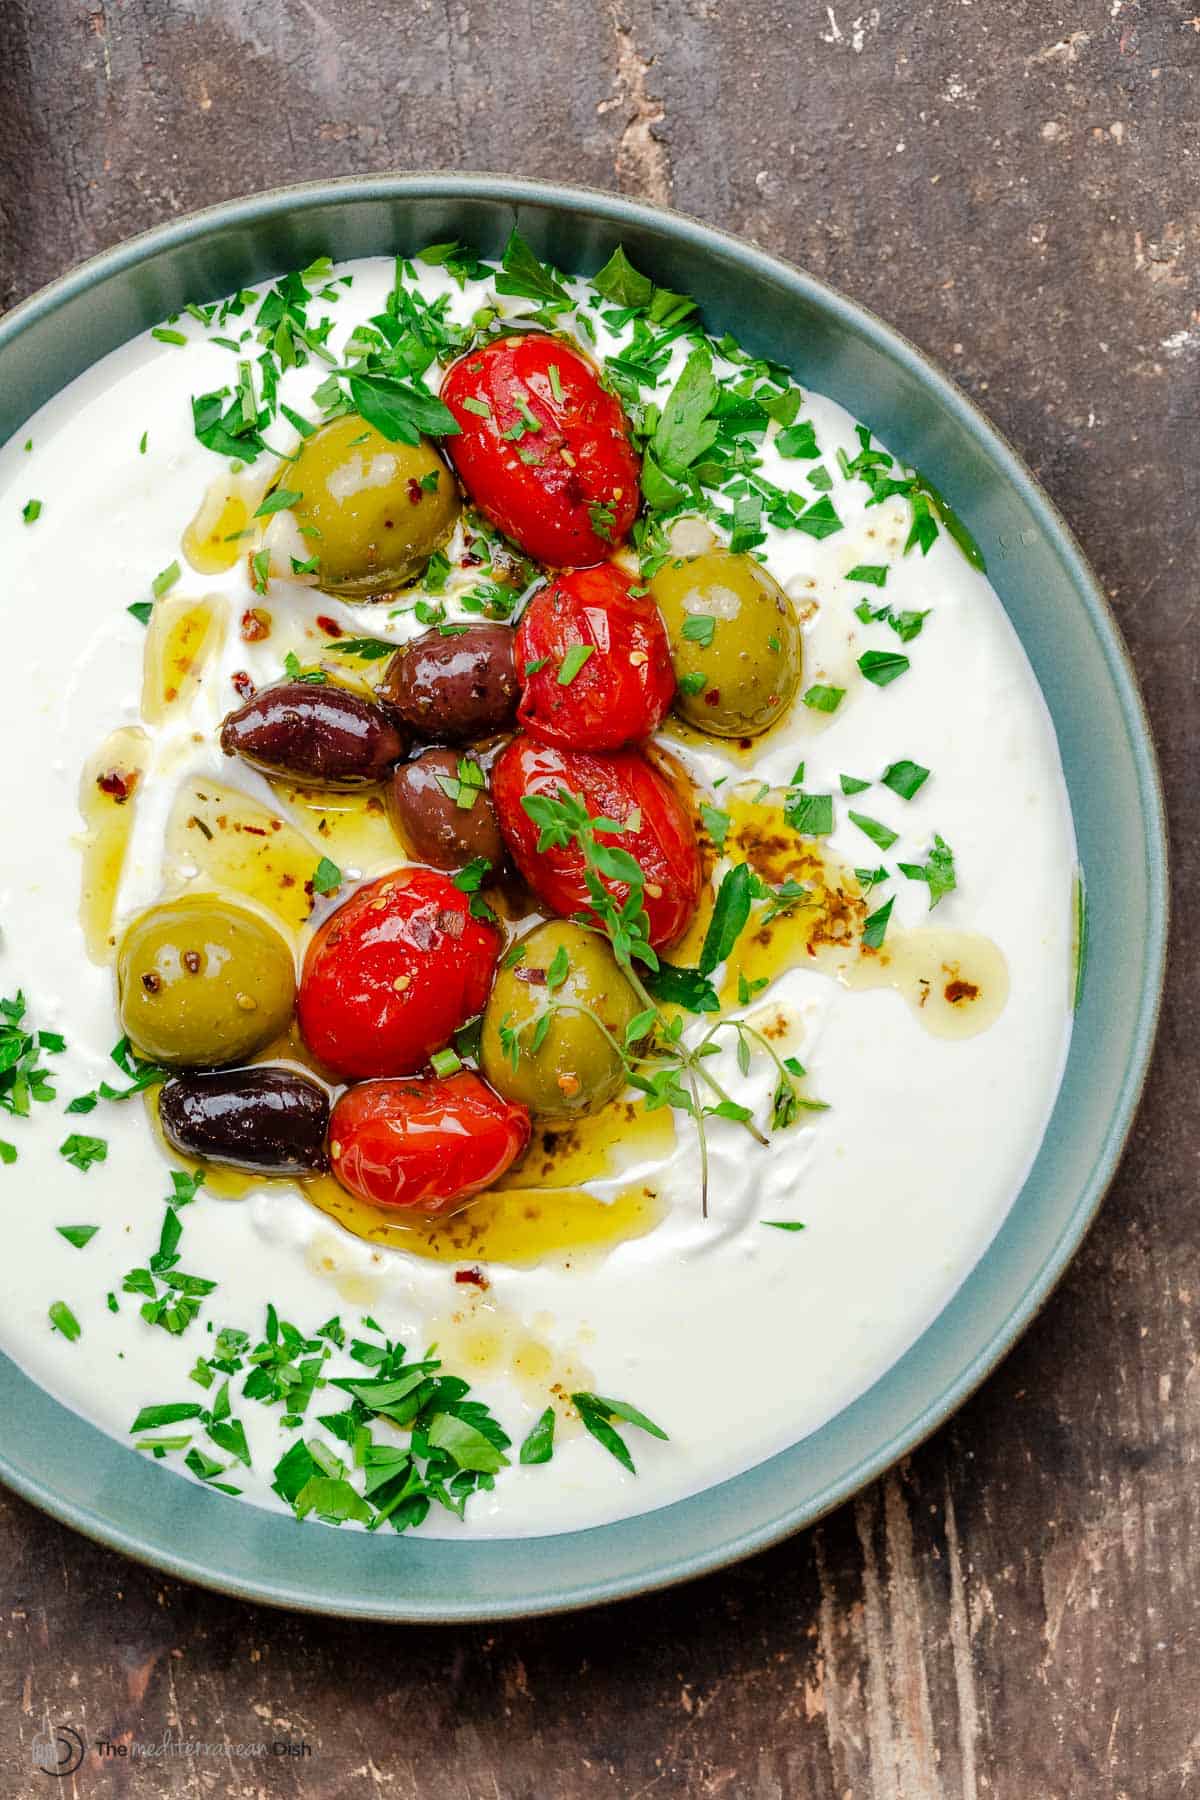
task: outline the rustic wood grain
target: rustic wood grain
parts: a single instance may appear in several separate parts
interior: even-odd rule
[[[92,1760],[61,1787],[73,1794],[387,1796],[389,1800],[553,1800],[728,1795],[764,1800],[1162,1800],[1200,1790],[1200,1665],[1196,1225],[1197,568],[1200,564],[1198,0],[918,0],[826,5],[806,0],[416,0],[2,0],[0,45],[0,303],[9,303],[84,255],[176,212],[281,180],[399,167],[478,167],[577,179],[667,200],[784,252],[880,311],[944,363],[1007,431],[1073,523],[1110,593],[1138,665],[1162,750],[1174,821],[1177,952],[1155,1072],[1121,1175],[1082,1256],[1026,1341],[952,1425],[894,1473],[812,1533],[693,1587],[571,1619],[456,1630],[361,1628],[272,1614],[162,1580],[0,1496],[0,1764],[5,1795],[47,1794],[29,1745],[48,1721],[71,1720],[90,1737],[306,1738],[313,1757],[240,1765],[207,1755],[143,1766]]]

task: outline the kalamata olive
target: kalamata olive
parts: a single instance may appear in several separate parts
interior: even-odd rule
[[[318,1171],[326,1166],[325,1140],[330,1110],[329,1094],[318,1082],[292,1069],[263,1065],[229,1071],[184,1074],[167,1080],[160,1090],[159,1117],[166,1138],[183,1155],[257,1172],[284,1175]]]
[[[447,636],[435,628],[418,637],[391,659],[379,692],[415,733],[434,741],[463,742],[505,729],[513,722],[519,690],[514,661],[514,632],[509,626],[481,623]]]
[[[224,719],[219,739],[226,755],[235,755],[268,774],[282,775],[300,784],[342,789],[354,788],[382,780],[403,753],[404,745],[398,728],[384,708],[347,688],[329,682],[289,681],[262,690]]]
[[[431,749],[394,769],[386,796],[394,826],[413,859],[446,870],[457,870],[481,856],[498,869],[503,857],[503,843],[484,772],[472,758],[452,749]]]

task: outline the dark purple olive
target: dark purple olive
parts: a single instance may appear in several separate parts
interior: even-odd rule
[[[458,870],[479,856],[487,859],[497,871],[503,860],[503,842],[484,772],[473,759],[454,750],[432,749],[394,770],[386,795],[392,823],[414,859],[444,870]]]
[[[185,1074],[168,1079],[159,1091],[159,1116],[166,1139],[184,1155],[259,1173],[294,1175],[319,1171],[327,1166],[325,1142],[330,1110],[329,1094],[317,1081],[289,1068],[257,1065],[237,1070]]]
[[[264,689],[225,718],[219,738],[226,755],[236,755],[266,773],[286,777],[299,784],[346,789],[381,781],[405,749],[399,730],[385,709],[362,695],[332,683],[290,681]]]
[[[435,628],[421,635],[391,659],[379,692],[418,736],[436,741],[461,742],[488,736],[513,724],[519,690],[514,663],[514,632],[509,626],[480,623],[446,636]]]

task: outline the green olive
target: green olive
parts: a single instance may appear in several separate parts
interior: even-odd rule
[[[195,896],[155,905],[132,920],[121,941],[117,965],[121,1025],[139,1055],[174,1066],[209,1067],[237,1061],[253,1053],[282,1031],[291,1017],[295,998],[294,957],[283,937],[254,913],[211,896]]]
[[[715,549],[688,560],[667,562],[654,576],[649,586],[667,625],[678,688],[674,707],[695,728],[718,737],[754,736],[764,731],[787,710],[799,685],[802,661],[800,632],[790,600],[775,579],[752,557]]]
[[[482,1020],[481,1065],[487,1081],[506,1099],[523,1104],[540,1117],[565,1119],[596,1110],[619,1091],[625,1082],[621,1057],[591,1016],[574,1008],[588,1007],[619,1043],[623,1043],[627,1026],[640,1010],[639,998],[597,933],[564,920],[535,926],[503,959]],[[552,1007],[548,1029],[539,1030],[538,1019]]]
[[[415,578],[433,552],[447,541],[459,513],[459,497],[454,477],[427,439],[413,445],[390,441],[356,413],[338,417],[304,440],[295,462],[287,468],[281,484],[302,497],[290,508],[313,556],[319,559],[318,586],[324,591],[358,599],[390,591]]]

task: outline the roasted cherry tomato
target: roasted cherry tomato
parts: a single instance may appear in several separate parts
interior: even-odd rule
[[[566,917],[590,910],[583,853],[576,841],[538,851],[540,829],[521,804],[525,797],[537,795],[557,798],[563,788],[583,801],[590,817],[634,822],[632,829],[621,833],[596,832],[597,842],[617,845],[631,855],[645,874],[644,900],[650,941],[657,948],[671,943],[684,933],[698,905],[701,887],[701,860],[689,811],[670,783],[635,750],[603,755],[567,751],[519,736],[506,747],[492,768],[492,792],[503,834],[513,859],[530,887],[554,911]],[[628,885],[605,875],[603,884],[621,904],[628,897]]]
[[[434,1214],[447,1213],[497,1180],[527,1147],[531,1133],[527,1108],[501,1099],[474,1073],[463,1071],[443,1080],[371,1081],[351,1087],[336,1104],[329,1126],[330,1165],[339,1182],[352,1193],[379,1206]]]
[[[380,878],[360,889],[318,929],[305,955],[297,1012],[305,1042],[322,1063],[344,1078],[412,1074],[484,1005],[501,943],[497,930],[470,915],[468,897],[444,873],[414,866]]]
[[[660,725],[676,690],[669,640],[659,608],[646,594],[637,594],[629,577],[611,563],[585,570],[568,571],[534,596],[523,615],[517,635],[516,667],[524,688],[517,716],[530,735],[544,742],[582,750],[610,750],[645,739]]]
[[[604,561],[630,531],[639,501],[640,466],[620,402],[602,386],[593,364],[563,339],[537,332],[503,337],[464,355],[448,372],[440,392],[461,430],[444,443],[474,504],[531,557],[556,567],[585,567]]]

